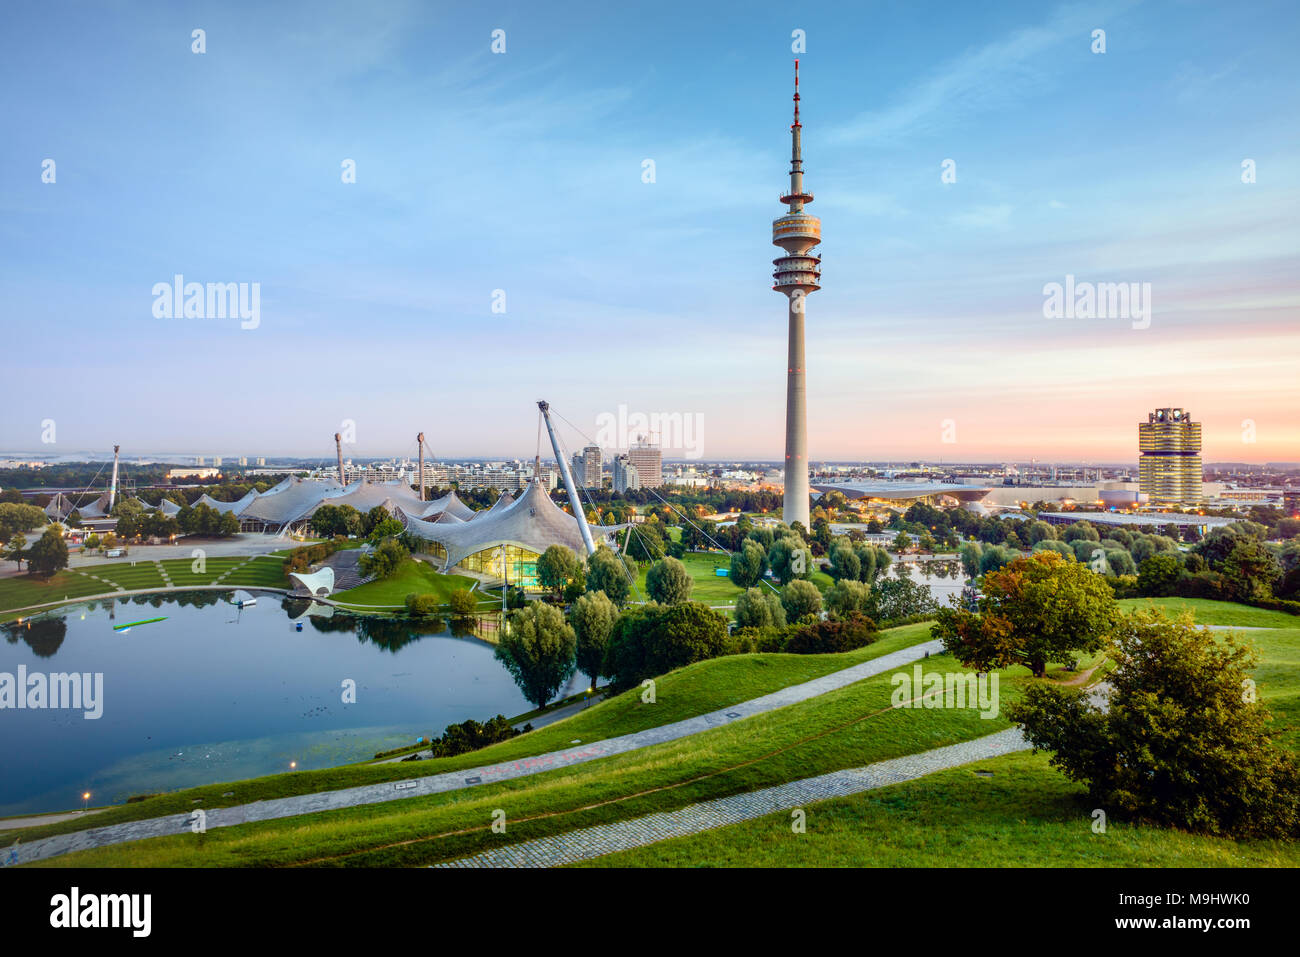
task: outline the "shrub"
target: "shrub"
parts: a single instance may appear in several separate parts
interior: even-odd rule
[[[668,606],[649,603],[624,612],[615,624],[601,672],[611,677],[612,688],[620,690],[637,685],[646,678],[653,677],[694,662],[716,657],[723,653],[727,636],[726,618],[697,601]]]
[[[476,611],[477,601],[474,595],[469,589],[460,588],[452,591],[448,597],[448,605],[453,614],[460,617],[470,616]]]
[[[1077,691],[1035,683],[1007,710],[1010,719],[1022,725],[1033,747],[1052,752],[1051,762],[1071,779],[1086,784],[1092,803],[1133,817],[1187,830],[1238,837],[1294,838],[1300,835],[1300,769],[1294,755],[1270,742],[1268,709],[1243,692],[1256,659],[1253,651],[1207,629],[1196,629],[1189,617],[1175,623],[1154,610],[1129,617],[1117,628],[1109,708],[1102,710]]]
[[[795,622],[807,615],[818,615],[822,608],[822,595],[813,583],[805,580],[796,579],[791,581],[783,588],[781,601],[785,609],[787,621]]]
[[[864,615],[854,613],[843,619],[822,621],[798,628],[784,643],[783,652],[795,654],[822,654],[846,652],[872,643],[878,637],[875,622]]]
[[[773,591],[756,588],[749,588],[737,599],[733,615],[738,627],[760,629],[784,625],[786,621],[785,611],[780,599]]]
[[[647,574],[646,585],[650,598],[662,604],[677,604],[689,600],[693,585],[693,581],[682,562],[672,557],[666,557],[652,565]]]
[[[440,604],[437,595],[430,593],[413,593],[407,595],[405,599],[406,612],[412,617],[423,618],[433,617],[438,614]]]

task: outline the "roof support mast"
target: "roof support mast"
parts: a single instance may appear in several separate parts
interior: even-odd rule
[[[120,446],[115,444],[114,449],[114,454],[112,478],[109,497],[108,510],[111,513],[115,503],[117,491],[118,479],[118,457]]]
[[[595,554],[596,548],[569,467],[562,452],[549,415],[549,404],[545,401],[539,401],[538,405],[545,423],[570,502],[577,520],[582,539],[588,555]]]

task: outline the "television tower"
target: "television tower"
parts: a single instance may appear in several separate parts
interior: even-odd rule
[[[807,445],[806,373],[804,335],[806,295],[819,289],[821,256],[810,254],[810,250],[821,242],[821,224],[818,218],[804,212],[805,205],[813,201],[813,195],[804,191],[803,182],[798,64],[795,59],[794,121],[791,127],[792,149],[789,193],[780,197],[780,202],[788,204],[788,212],[773,222],[773,244],[783,249],[786,254],[772,261],[775,267],[773,289],[788,296],[788,355],[783,518],[788,525],[798,521],[809,532],[809,491]]]

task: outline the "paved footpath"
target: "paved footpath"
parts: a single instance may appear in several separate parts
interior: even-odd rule
[[[816,697],[942,651],[942,642],[932,639],[827,675],[703,715],[569,749],[528,757],[505,763],[460,770],[405,780],[261,801],[225,808],[205,808],[207,830],[211,829],[448,792],[563,768],[671,741]],[[150,838],[191,832],[191,811],[167,816],[88,829],[46,838],[3,849],[0,865],[35,861],[87,849]]]
[[[1017,727],[973,740],[856,768],[837,771],[768,788],[689,805],[682,808],[510,845],[433,866],[468,868],[491,867],[555,867],[691,835],[823,801],[899,783],[967,763],[1029,749],[1030,745]]]

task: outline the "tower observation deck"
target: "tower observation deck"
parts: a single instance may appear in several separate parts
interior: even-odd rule
[[[772,222],[772,242],[786,253],[774,260],[773,289],[788,296],[788,356],[786,434],[784,472],[783,520],[788,524],[799,522],[809,531],[809,492],[807,446],[806,378],[804,328],[806,295],[820,288],[821,257],[810,253],[821,241],[820,219],[805,212],[805,206],[813,201],[813,195],[804,189],[801,144],[800,100],[798,63],[795,59],[794,120],[791,126],[792,148],[789,191],[779,199],[789,207],[786,213]]]

